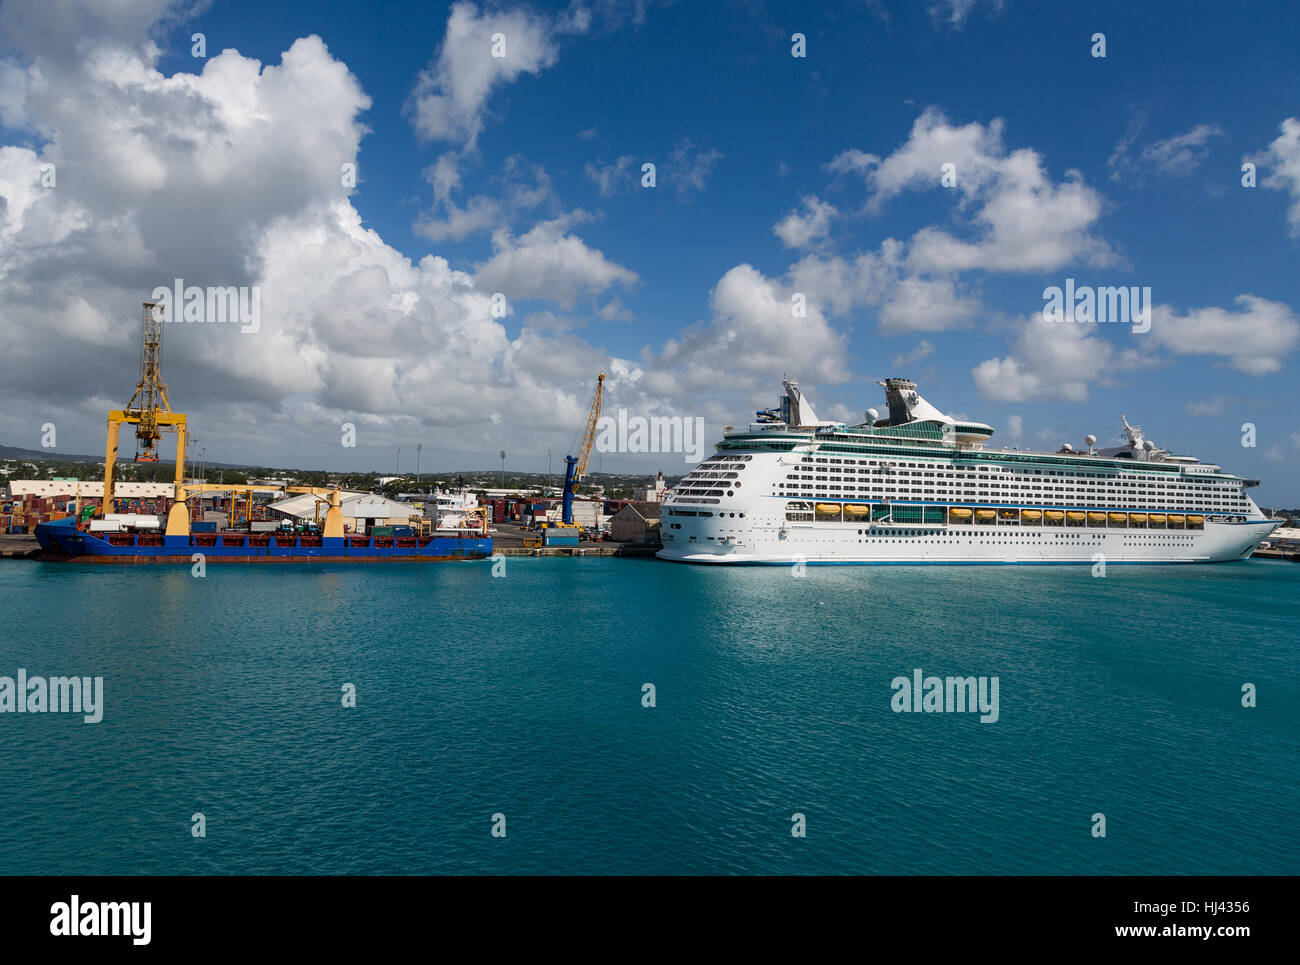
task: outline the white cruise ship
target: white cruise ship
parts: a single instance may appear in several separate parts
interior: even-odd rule
[[[662,559],[685,562],[749,564],[846,563],[1143,563],[1214,562],[1245,559],[1280,523],[1266,518],[1245,490],[1259,484],[1193,458],[1162,450],[1124,419],[1127,446],[1097,451],[1091,435],[1084,451],[1067,445],[1054,454],[988,448],[991,426],[949,418],[921,398],[912,381],[895,378],[884,381],[889,416],[870,410],[861,425],[821,421],[791,379],[778,409],[762,410],[746,429],[727,428],[715,454],[704,460],[666,495],[661,512]]]

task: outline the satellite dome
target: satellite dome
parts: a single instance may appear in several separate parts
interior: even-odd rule
[[[1063,446],[1063,451],[1072,452],[1073,448],[1071,444],[1067,442]]]
[[[1155,450],[1156,446],[1153,441],[1148,439],[1143,442],[1143,450],[1150,452]]]
[[[878,410],[874,408],[866,409],[866,416],[868,421],[873,423],[879,420],[879,414]]]
[[[1097,437],[1093,434],[1089,434],[1085,436],[1085,443],[1090,447],[1095,446],[1097,441]]]

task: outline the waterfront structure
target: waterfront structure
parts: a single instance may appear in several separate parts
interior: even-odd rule
[[[388,499],[378,494],[340,491],[340,509],[344,522],[344,532],[364,533],[374,526],[405,525],[410,522],[412,507],[407,504]],[[309,522],[319,523],[324,509],[328,509],[328,503],[311,494],[302,494],[272,502],[266,507],[273,516],[293,520],[298,523]]]
[[[610,520],[610,536],[613,541],[624,542],[645,542],[651,539],[660,525],[661,505],[657,501],[628,501]]]
[[[103,481],[54,480],[12,480],[7,485],[7,499],[63,497],[71,501],[79,496],[86,499],[102,500],[104,489]],[[147,499],[170,498],[174,492],[174,483],[138,482],[117,482],[114,486],[114,499]]]

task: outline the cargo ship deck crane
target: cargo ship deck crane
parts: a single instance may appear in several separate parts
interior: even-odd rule
[[[562,498],[562,520],[564,527],[572,526],[572,504],[577,487],[585,476],[602,408],[602,389],[605,372],[598,375],[595,392],[591,404],[585,431],[577,456],[565,455],[566,470]]]
[[[147,301],[144,305],[141,376],[134,393],[124,410],[136,424],[137,450],[135,462],[158,462],[157,444],[161,437],[158,419],[160,415],[171,415],[165,384],[161,382],[160,355],[162,332],[162,321],[157,303]]]
[[[189,496],[209,492],[230,492],[232,500],[240,493],[264,492],[310,494],[328,505],[322,532],[325,537],[344,537],[344,523],[341,506],[342,490],[334,487],[284,486],[273,484],[204,484],[186,486],[177,484],[175,500],[168,517],[166,535],[190,535],[190,523],[187,503]]]
[[[185,414],[171,412],[165,386],[160,377],[160,354],[162,331],[162,318],[159,302],[144,302],[144,315],[141,377],[134,393],[124,410],[109,411],[102,514],[113,513],[113,476],[118,453],[119,428],[124,424],[136,426],[137,450],[135,462],[158,462],[157,446],[164,428],[177,432],[177,449],[175,483],[178,490],[182,487],[187,425]]]

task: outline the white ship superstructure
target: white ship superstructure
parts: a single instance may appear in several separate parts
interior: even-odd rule
[[[434,528],[439,531],[448,531],[481,528],[482,519],[472,512],[480,507],[477,497],[463,487],[456,492],[437,489],[426,500],[425,514],[434,518]]]
[[[1090,435],[1083,451],[1067,445],[1053,454],[988,448],[991,426],[949,417],[922,399],[910,380],[893,378],[878,383],[885,389],[888,413],[882,420],[873,409],[859,425],[821,421],[792,379],[778,409],[762,410],[746,429],[727,429],[714,454],[702,462],[666,495],[660,521],[664,560],[706,563],[1139,563],[1212,562],[1245,559],[1280,523],[1266,518],[1245,490],[1259,484],[1187,455],[1175,455],[1156,446],[1122,416],[1127,444],[1099,451]]]

